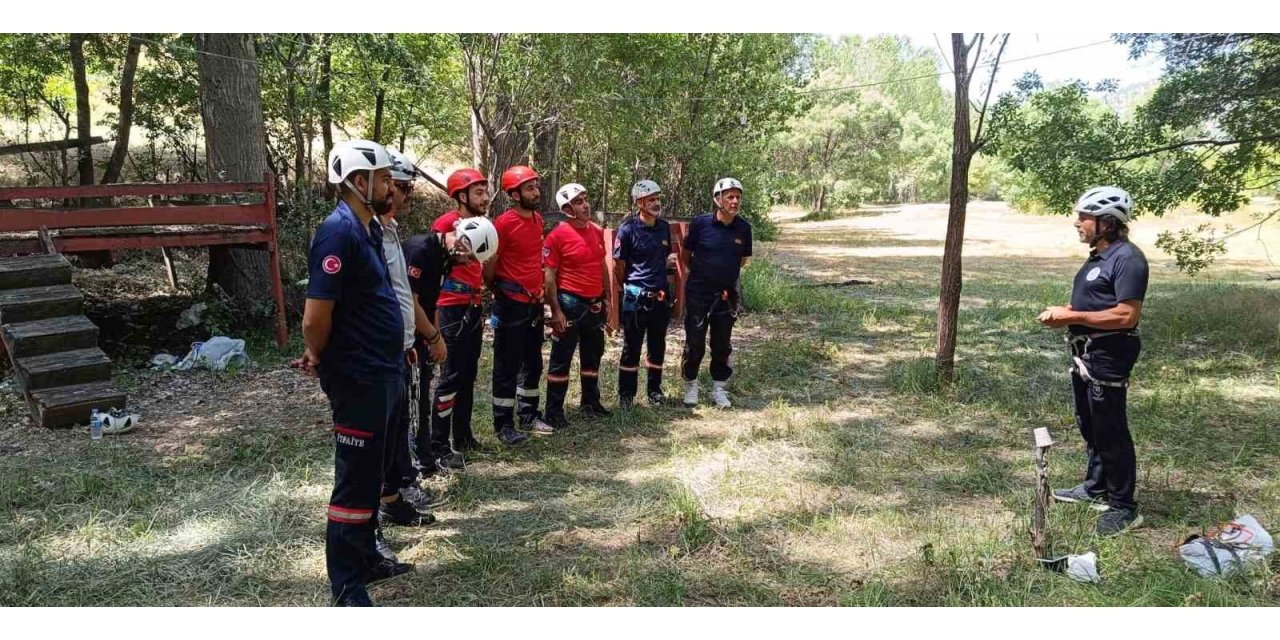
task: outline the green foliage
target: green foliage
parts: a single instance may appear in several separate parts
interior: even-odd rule
[[[1192,277],[1211,264],[1215,257],[1226,252],[1224,237],[1219,237],[1210,224],[1201,224],[1193,231],[1185,229],[1175,232],[1165,231],[1158,234],[1156,247],[1174,256],[1179,269]]]

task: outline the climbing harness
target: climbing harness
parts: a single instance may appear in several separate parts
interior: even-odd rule
[[[1074,335],[1068,332],[1065,337],[1069,355],[1074,363],[1068,371],[1080,376],[1082,380],[1101,386],[1116,388],[1128,388],[1128,377],[1118,381],[1101,380],[1091,375],[1084,361],[1095,340],[1115,336],[1140,337],[1138,329],[1130,330],[1100,332]]]

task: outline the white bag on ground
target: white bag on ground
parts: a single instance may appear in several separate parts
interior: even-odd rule
[[[178,370],[189,370],[196,367],[200,367],[223,372],[232,362],[243,368],[248,366],[250,362],[244,348],[246,343],[241,339],[233,339],[222,336],[215,336],[204,342],[193,343],[191,351],[174,368]]]
[[[1204,577],[1225,576],[1242,569],[1248,564],[1264,560],[1274,549],[1273,537],[1250,515],[1242,515],[1231,522],[1220,525],[1205,536],[1194,536],[1179,548],[1180,554],[1188,566]]]

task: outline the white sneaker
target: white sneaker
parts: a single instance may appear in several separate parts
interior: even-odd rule
[[[712,394],[713,403],[720,409],[728,409],[732,406],[729,399],[723,382],[716,382],[713,387]]]
[[[688,407],[693,407],[698,404],[699,394],[699,388],[696,380],[686,381],[686,390],[683,399],[683,404]]]

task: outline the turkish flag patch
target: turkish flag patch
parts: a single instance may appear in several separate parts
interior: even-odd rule
[[[420,278],[422,274],[421,269],[417,267],[411,266],[408,270],[408,276],[415,278]]]
[[[336,274],[342,269],[342,261],[335,255],[328,255],[322,261],[322,269],[327,273],[331,275]]]

